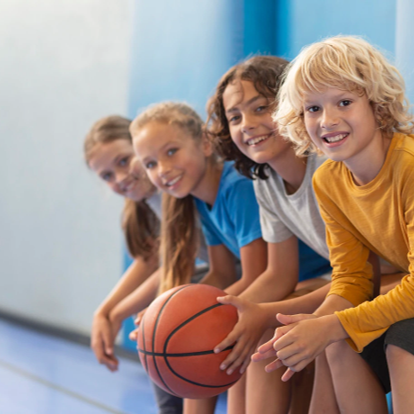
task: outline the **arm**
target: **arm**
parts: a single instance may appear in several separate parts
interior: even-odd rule
[[[226,293],[233,295],[238,295],[251,285],[265,270],[267,262],[267,248],[266,243],[261,237],[244,246],[240,250],[241,263],[242,273],[241,278],[230,286],[226,288]]]
[[[218,245],[208,246],[209,264],[209,271],[200,282],[201,283],[212,285],[222,289],[224,289],[231,285],[236,280],[235,259],[232,253],[222,244]]]
[[[113,352],[113,348],[114,340],[119,329],[121,321],[115,322],[110,320],[110,313],[116,306],[120,302],[142,283],[151,273],[157,262],[157,257],[155,255],[146,262],[141,258],[137,258],[131,265],[107,297],[94,313],[91,336],[91,346],[99,362],[106,365],[111,371],[115,371],[118,366],[118,361]]]
[[[254,281],[239,297],[254,302],[271,302],[281,300],[293,292],[298,281],[299,265],[298,244],[296,236],[291,236],[285,241],[278,243],[268,243],[268,262],[266,270],[258,277]]]
[[[123,320],[132,315],[143,310],[156,298],[160,280],[161,269],[158,269],[137,288],[114,307],[110,313],[109,317],[112,322],[119,325]]]

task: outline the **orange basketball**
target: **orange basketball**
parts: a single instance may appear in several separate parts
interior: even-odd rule
[[[160,295],[149,307],[145,313],[140,326],[138,338],[138,352],[142,364],[152,380],[160,387],[171,394],[184,398],[205,398],[219,394],[237,382],[241,375],[237,370],[230,375],[219,369],[221,363],[233,348],[231,347],[216,355],[212,349],[230,333],[238,319],[236,308],[230,305],[223,305],[217,302],[216,297],[226,295],[222,290],[208,285],[196,284],[190,284],[174,288]]]

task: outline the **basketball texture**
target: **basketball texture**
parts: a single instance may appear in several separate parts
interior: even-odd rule
[[[216,355],[212,349],[230,333],[238,319],[236,308],[230,305],[223,305],[217,302],[216,297],[226,295],[222,290],[211,286],[199,284],[190,284],[174,288],[160,295],[148,308],[141,322],[138,338],[138,352],[142,364],[152,380],[160,387],[171,394],[184,398],[204,398],[216,395],[224,391],[235,383],[242,376],[237,370],[230,375],[219,369],[221,363],[230,352],[231,347]]]

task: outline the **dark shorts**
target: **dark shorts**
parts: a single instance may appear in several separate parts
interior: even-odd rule
[[[387,345],[394,345],[414,355],[414,319],[408,319],[396,323],[389,328],[383,335],[375,340],[365,347],[360,355],[367,362],[378,378],[386,393],[390,392],[391,388],[390,379],[385,351]]]

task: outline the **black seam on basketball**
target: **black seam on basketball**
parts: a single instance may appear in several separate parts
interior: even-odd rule
[[[157,318],[155,322],[154,327],[152,342],[152,349],[154,350],[155,339],[157,326],[161,315],[164,309],[167,304],[172,298],[174,296],[180,291],[190,286],[191,285],[185,285],[172,294],[165,302],[161,308],[157,316]],[[166,383],[163,378],[158,368],[155,355],[153,355],[153,362],[158,375],[164,385],[172,394],[176,395],[178,394],[174,393]]]
[[[147,373],[148,373],[147,355],[147,352],[145,348],[145,331],[144,322],[144,318],[143,318],[140,330],[142,332],[143,344],[144,349],[140,352],[143,352],[144,354],[144,367]]]
[[[166,351],[168,343],[171,338],[177,331],[190,322],[199,316],[213,309],[224,305],[220,303],[216,304],[204,309],[196,314],[189,318],[172,331],[167,338],[164,344],[164,354],[167,355]],[[238,381],[234,381],[230,383],[219,385],[209,385],[198,383],[182,376],[176,372],[174,370],[171,366],[166,356],[164,356],[165,363],[173,374],[179,378],[187,382],[201,387],[210,388],[217,388],[228,387],[236,383]],[[206,352],[207,354],[215,352],[211,351],[199,351],[202,352]]]
[[[214,354],[214,350],[196,352],[188,353],[169,353],[171,354],[165,353],[158,353],[144,350],[139,348],[138,350],[145,355],[148,355],[160,357],[168,357],[166,358],[173,357],[179,357],[198,356],[212,354]],[[234,345],[232,345],[222,350],[224,351],[220,351],[222,352],[233,349]]]

